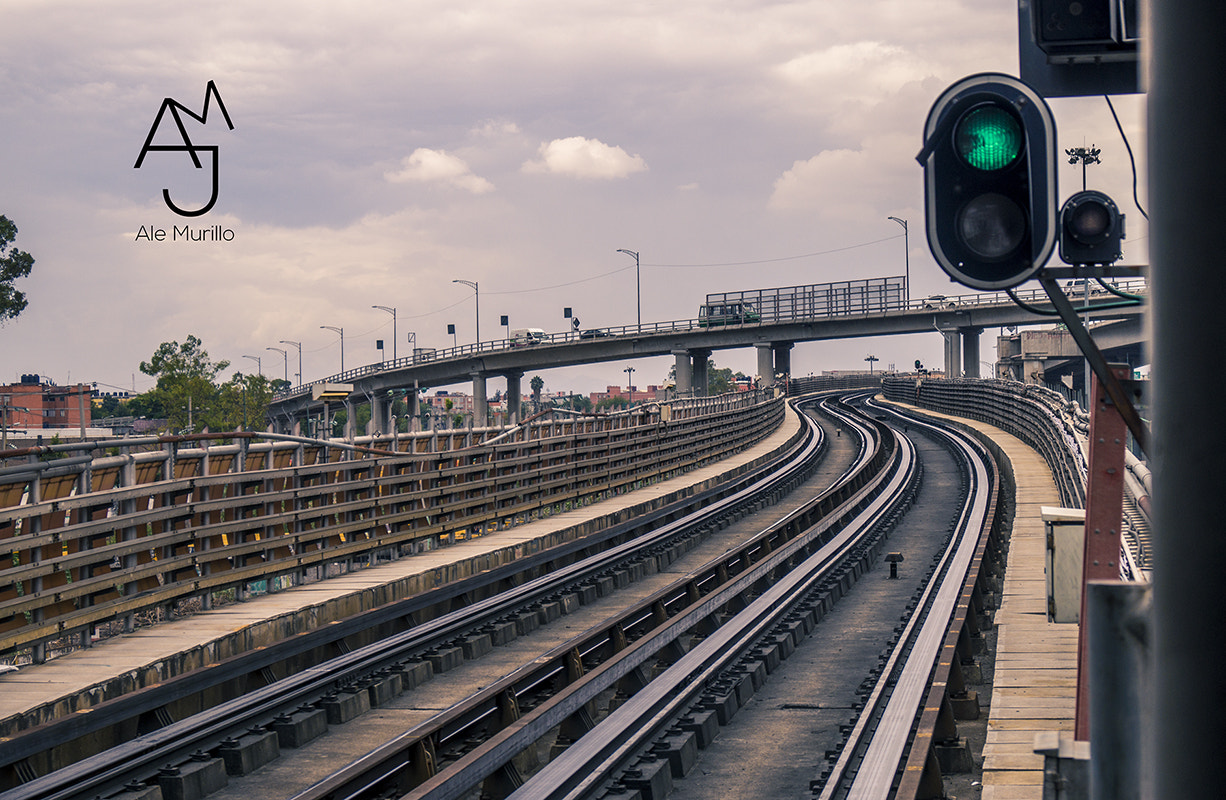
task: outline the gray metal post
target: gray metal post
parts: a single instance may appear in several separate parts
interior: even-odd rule
[[[1226,750],[1226,682],[1221,679],[1216,649],[1226,638],[1226,605],[1221,598],[1222,498],[1226,496],[1226,471],[1219,466],[1226,449],[1226,373],[1208,358],[1226,339],[1223,304],[1226,293],[1226,270],[1222,270],[1222,210],[1226,208],[1226,160],[1215,155],[1226,123],[1226,105],[1220,101],[1220,87],[1226,84],[1226,61],[1220,52],[1226,32],[1226,5],[1218,0],[1165,0],[1148,4],[1152,23],[1145,35],[1151,43],[1148,128],[1153,322],[1153,407],[1155,438],[1153,473],[1155,657],[1155,713],[1152,731],[1156,756],[1154,797],[1164,798],[1214,797],[1222,792],[1221,757]]]
[[[1091,749],[1090,800],[1139,800],[1151,796],[1143,789],[1152,782],[1151,764],[1143,742],[1150,720],[1146,705],[1150,697],[1148,679],[1151,587],[1147,584],[1112,581],[1093,581],[1086,588],[1086,619],[1089,649],[1089,685],[1091,698],[1089,726]]]

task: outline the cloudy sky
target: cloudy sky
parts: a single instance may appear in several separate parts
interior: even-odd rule
[[[1017,74],[1017,14],[1014,0],[672,0],[667,2],[564,0],[409,0],[351,3],[4,0],[0,36],[0,211],[20,228],[16,245],[37,258],[32,276],[18,283],[29,309],[0,329],[0,383],[34,371],[61,383],[96,380],[103,389],[147,390],[153,383],[137,369],[162,342],[198,335],[211,355],[250,372],[260,356],[265,374],[282,377],[284,348],[293,381],[298,353],[279,340],[302,342],[302,376],[308,383],[339,371],[338,336],[320,325],[344,328],[346,368],[378,361],[377,338],[392,352],[392,317],[372,305],[396,307],[400,356],[412,330],[419,346],[450,347],[447,323],[456,323],[459,344],[474,341],[473,292],[453,279],[479,282],[482,339],[505,336],[499,320],[561,332],[566,305],[590,328],[635,322],[635,264],[619,247],[641,252],[643,322],[693,318],[706,293],[903,274],[904,237],[889,215],[909,219],[912,295],[964,293],[937,268],[924,241],[921,171],[915,161],[924,115],[946,85],[980,70]],[[1103,149],[1104,166],[1091,168],[1091,186],[1111,193],[1128,217],[1127,264],[1144,262],[1147,227],[1133,205],[1127,156],[1103,98],[1052,100],[1062,148],[1094,144]],[[198,114],[213,80],[234,127],[229,130],[214,100],[206,126],[181,114],[193,144],[218,146],[218,199],[208,214],[190,219],[172,213],[161,197],[165,187],[182,209],[202,207],[210,193],[209,155],[195,171],[186,152],[152,151],[133,169],[161,103],[168,96]],[[796,346],[793,373],[862,368],[871,352],[881,364],[941,363],[941,339],[936,334]],[[544,373],[547,391],[591,391],[625,382],[624,364],[610,363]],[[1143,108],[1135,96],[1115,100],[1135,153],[1144,154]],[[173,229],[183,227],[234,232],[230,241],[173,241]],[[636,363],[635,384],[663,383],[670,359]],[[717,365],[755,372],[754,353],[717,351]],[[1061,196],[1080,188],[1081,168],[1060,165]],[[168,114],[153,144],[181,143]],[[164,242],[139,237],[140,229],[167,231]]]

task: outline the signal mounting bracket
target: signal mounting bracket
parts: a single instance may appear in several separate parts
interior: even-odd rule
[[[1150,434],[1147,426],[1140,416],[1129,393],[1110,368],[1105,358],[1079,318],[1075,309],[1061,290],[1055,278],[1049,275],[1049,270],[1039,276],[1040,283],[1106,392],[1112,403],[1117,409],[1136,442],[1146,456],[1150,456]]]

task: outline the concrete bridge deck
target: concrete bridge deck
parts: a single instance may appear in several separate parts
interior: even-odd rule
[[[290,635],[308,624],[325,624],[390,599],[389,595],[412,590],[417,577],[460,564],[475,572],[495,553],[529,545],[598,518],[626,512],[685,493],[764,458],[785,445],[799,427],[799,420],[790,411],[784,426],[765,441],[731,459],[625,496],[384,565],[359,571],[121,635],[41,664],[0,675],[0,738],[20,720],[35,724],[81,710],[124,691],[161,680],[179,671]],[[1047,464],[1027,444],[989,425],[923,410],[922,414],[956,420],[993,438],[1007,454],[1017,486],[1016,511],[1001,605],[996,613],[997,651],[986,743],[982,756],[983,800],[1037,800],[1042,797],[1043,759],[1032,751],[1039,732],[1072,730],[1076,672],[1077,625],[1047,623],[1044,572],[1044,534],[1039,507],[1060,504]]]

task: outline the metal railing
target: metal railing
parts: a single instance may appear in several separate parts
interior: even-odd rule
[[[261,441],[262,434],[241,433],[115,440],[35,448],[6,455],[0,465],[0,658],[24,652],[34,661],[45,660],[48,642],[87,645],[96,626],[118,624],[131,631],[136,614],[166,610],[188,599],[209,608],[219,592],[236,599],[399,557],[597,501],[678,474],[746,448],[773,432],[784,418],[783,400],[765,392],[746,392],[660,405],[626,414],[543,421],[513,430],[481,429],[363,439],[358,444],[300,439]]]
[[[1037,451],[1050,466],[1064,507],[1084,508],[1086,461],[1077,438],[1077,420],[1069,402],[1055,392],[1039,386],[1010,381],[967,379],[941,379],[909,376],[885,378],[882,383],[883,395],[889,399],[988,423],[1017,437]]]

